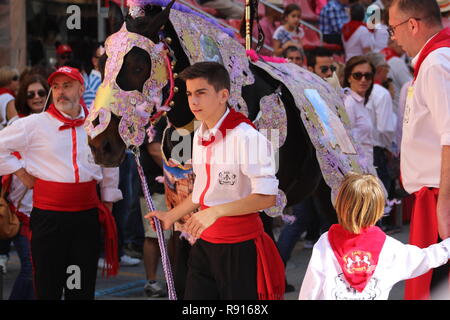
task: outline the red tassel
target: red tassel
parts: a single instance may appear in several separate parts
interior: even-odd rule
[[[119,266],[118,251],[117,231],[115,221],[109,209],[101,202],[99,206],[99,221],[102,226],[104,230],[104,248],[105,258],[104,256],[105,263],[102,272],[102,276],[105,276],[106,271],[106,277],[118,275]]]

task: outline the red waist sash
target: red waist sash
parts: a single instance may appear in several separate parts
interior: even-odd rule
[[[202,232],[201,238],[206,241],[213,243],[235,243],[247,241],[253,239],[255,243],[257,258],[257,287],[259,300],[281,300],[284,298],[285,286],[285,278],[284,265],[277,248],[271,238],[264,232],[263,225],[258,212],[245,215],[220,218],[211,226]],[[202,210],[208,208],[207,206],[201,206]]]
[[[413,194],[414,196],[414,201],[411,218],[409,243],[417,246],[421,248],[425,248],[438,242],[438,237],[437,205],[439,192],[439,188],[432,188],[424,187]],[[424,275],[405,281],[405,300],[426,300],[430,299],[430,287],[432,276],[432,270],[431,270]]]
[[[63,212],[75,212],[98,208],[99,221],[104,229],[105,255],[105,264],[103,272],[108,276],[117,274],[119,266],[118,260],[117,237],[117,231],[115,221],[110,211],[100,200],[97,193],[97,182],[94,180],[88,182],[76,183],[64,183],[47,181],[36,178],[33,193],[33,206],[40,209]]]

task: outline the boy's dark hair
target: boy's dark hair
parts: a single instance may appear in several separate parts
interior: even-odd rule
[[[358,3],[354,3],[350,8],[350,19],[356,21],[364,21],[365,15],[365,9],[362,5]]]
[[[282,55],[285,59],[287,56],[287,54],[293,51],[299,52],[300,54],[303,58],[305,57],[305,53],[304,52],[301,48],[294,46],[289,46],[284,50],[283,51]]]
[[[318,57],[332,57],[333,55],[331,51],[323,47],[316,47],[316,48],[312,50],[307,53],[307,63],[308,67],[314,68],[317,62],[316,59]]]
[[[202,78],[206,79],[208,83],[214,87],[217,92],[223,89],[230,91],[230,79],[229,74],[225,67],[219,63],[215,62],[198,62],[188,67],[181,72],[179,76],[184,81],[198,78]]]

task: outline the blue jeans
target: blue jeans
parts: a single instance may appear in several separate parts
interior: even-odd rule
[[[317,215],[312,196],[293,206],[294,215],[296,219],[292,224],[286,224],[282,230],[278,239],[277,244],[282,260],[286,264],[289,259],[294,248],[297,242],[300,238],[302,234],[306,231],[311,224],[313,224],[318,217]]]
[[[21,268],[13,286],[13,288],[10,295],[9,300],[35,300],[35,295],[33,281],[32,267],[31,256],[30,243],[27,237],[19,234],[12,240],[17,251],[19,258],[20,258]]]
[[[123,247],[137,238],[144,238],[144,232],[142,224],[142,220],[139,201],[139,194],[140,182],[133,153],[127,152],[125,160],[122,163],[119,168],[119,188],[122,192],[124,198],[114,204],[112,212],[116,222],[118,238],[119,257],[123,255]]]

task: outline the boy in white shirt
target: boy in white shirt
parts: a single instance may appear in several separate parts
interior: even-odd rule
[[[147,216],[153,225],[151,217],[155,216],[160,219],[164,229],[168,229],[177,221],[199,207],[201,211],[191,216],[185,225],[185,231],[197,239],[190,252],[186,287],[184,299],[282,299],[284,294],[284,267],[275,244],[265,232],[258,211],[274,206],[278,187],[278,181],[275,176],[275,164],[272,147],[265,137],[256,130],[250,120],[240,113],[228,107],[227,101],[229,96],[230,82],[228,73],[222,65],[212,62],[199,62],[185,69],[180,76],[186,83],[189,106],[201,125],[195,134],[193,142],[193,169],[196,177],[192,194],[176,207],[167,212],[158,211],[150,212]]]
[[[411,245],[404,244],[388,236],[379,228],[374,225],[383,215],[385,202],[384,193],[379,180],[374,175],[349,173],[345,178],[340,188],[335,205],[339,223],[332,226],[328,232],[323,234],[315,246],[300,290],[299,299],[336,300],[387,300],[391,289],[399,281],[414,278],[446,263],[450,257],[450,238],[424,249]]]

